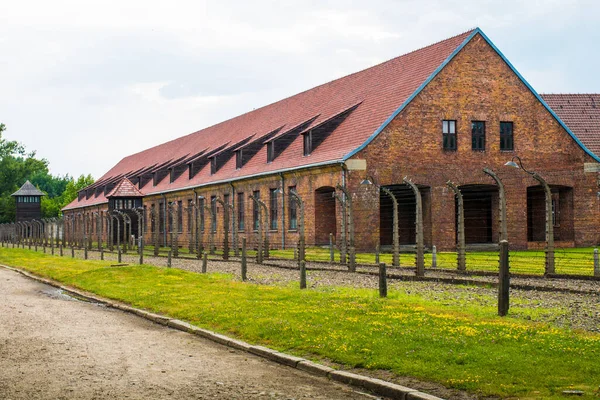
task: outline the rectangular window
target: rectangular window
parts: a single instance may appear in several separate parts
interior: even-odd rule
[[[187,204],[187,232],[190,233],[192,232],[193,222],[193,214],[194,216],[193,207],[193,201],[192,199],[188,199]]]
[[[270,189],[270,200],[269,198],[270,206],[270,229],[273,230],[277,230],[278,222],[278,196],[277,189]]]
[[[303,135],[304,152],[304,156],[309,156],[312,150],[312,131],[309,131]]]
[[[159,232],[161,232],[161,233],[165,231],[165,218],[164,211],[165,213],[164,207],[164,203],[160,202],[159,205],[159,212],[158,210],[159,218]]]
[[[296,230],[297,228],[297,204],[298,206],[296,199],[292,196],[288,196],[289,202],[289,207],[288,205],[289,213],[289,229],[292,230]],[[296,186],[290,186],[288,189],[288,193],[292,192],[296,192]]]
[[[167,213],[168,213],[167,224],[168,233],[173,232],[173,202],[168,202]]]
[[[253,204],[253,228],[256,232],[259,228],[259,212],[260,214],[259,206],[257,202],[253,200],[252,202]],[[254,190],[253,195],[256,200],[260,200],[260,191],[255,191]]]
[[[267,143],[267,163],[271,163],[274,159],[274,140]]]
[[[198,201],[199,201],[200,219],[200,229],[203,233],[204,232],[205,226],[205,199],[203,198],[199,198]]]
[[[485,151],[485,121],[472,121],[472,150],[479,151]]]
[[[177,231],[180,233],[184,232],[183,231],[183,205],[181,199],[177,204]]]
[[[442,128],[443,138],[443,150],[454,151],[457,149],[456,132],[456,120],[443,120]]]
[[[552,223],[554,227],[558,227],[559,225],[559,203],[557,198],[553,198],[552,201]]]
[[[245,193],[241,192],[237,194],[237,207],[238,227],[239,231],[244,231],[245,227],[245,203],[244,194]]]
[[[143,222],[144,222],[143,226],[143,230],[146,232],[148,231],[149,224],[148,223],[148,219],[147,206],[145,205],[143,205],[143,215],[142,213],[143,218]]]
[[[216,196],[211,196],[211,209],[212,213],[211,218],[211,226],[212,232],[216,232],[217,228],[217,207]]]
[[[513,122],[500,122],[500,151],[513,151]]]
[[[152,233],[154,233],[156,228],[156,209],[155,204],[152,204],[151,207],[150,225],[150,229]]]

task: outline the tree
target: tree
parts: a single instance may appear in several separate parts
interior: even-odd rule
[[[15,220],[15,201],[11,196],[27,179],[46,194],[42,199],[41,205],[43,218],[59,216],[62,208],[76,198],[78,191],[95,182],[91,175],[81,175],[76,181],[68,175],[62,176],[52,176],[49,172],[47,159],[37,159],[35,151],[27,152],[24,146],[16,141],[10,141],[3,139],[2,134],[6,129],[5,125],[0,122],[0,223],[11,222]]]

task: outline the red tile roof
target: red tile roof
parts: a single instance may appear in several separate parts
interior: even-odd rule
[[[106,198],[119,197],[142,197],[145,195],[141,192],[140,192],[130,180],[126,178],[123,178],[112,191],[105,196]]]
[[[596,156],[600,156],[600,94],[540,94],[543,99],[565,124],[589,150],[593,152]]]
[[[245,139],[253,135],[252,141],[276,131],[276,135],[266,140],[277,140],[292,129],[309,121],[304,130],[315,127],[347,110],[351,109],[344,119],[309,156],[303,156],[303,141],[300,135],[271,163],[266,163],[266,150],[262,149],[241,168],[236,170],[235,157],[231,157],[214,175],[210,174],[210,163],[206,164],[192,179],[184,172],[172,184],[167,177],[154,186],[149,182],[140,189],[146,195],[261,174],[313,165],[339,161],[365,143],[394,113],[404,103],[424,84],[475,31],[469,31],[398,57],[375,66],[330,82],[207,128],[126,157],[100,178],[93,187],[101,185],[119,175],[133,178],[145,168],[179,160],[179,164],[188,162],[202,152],[208,153],[225,145],[225,149],[238,145]],[[64,209],[83,207],[106,202],[105,197],[101,194],[73,202]]]

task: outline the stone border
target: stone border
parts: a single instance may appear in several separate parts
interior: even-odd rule
[[[58,288],[74,297],[137,315],[148,320],[174,329],[193,334],[226,346],[253,354],[275,362],[335,381],[368,390],[378,395],[401,400],[444,400],[438,397],[396,384],[379,379],[335,369],[298,357],[279,352],[259,345],[254,345],[207,330],[177,319],[173,319],[154,313],[128,306],[122,303],[108,300],[87,292],[63,285],[56,281],[38,276],[24,270],[0,264],[0,267],[16,272],[33,280]]]

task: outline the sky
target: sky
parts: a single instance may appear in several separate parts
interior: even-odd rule
[[[80,1],[56,0],[50,1],[0,0],[0,121],[7,126],[3,139],[18,141],[49,161],[51,174],[77,176],[90,173],[97,179],[124,157],[187,134],[476,27],[481,28],[538,93],[600,93],[598,70],[600,63],[600,2],[595,0],[472,0],[266,1],[178,1],[126,0]]]

